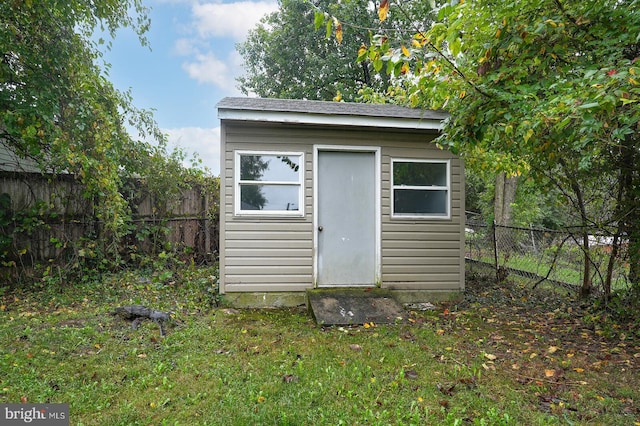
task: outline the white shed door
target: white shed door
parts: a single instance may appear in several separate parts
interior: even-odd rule
[[[317,186],[318,206],[317,231],[318,250],[317,257],[317,286],[375,286],[376,268],[376,209],[375,200],[376,192],[375,153],[364,152],[321,151],[318,154]]]

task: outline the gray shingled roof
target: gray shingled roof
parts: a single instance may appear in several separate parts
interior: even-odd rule
[[[228,97],[221,100],[217,105],[217,109],[252,111],[304,113],[323,115],[333,115],[371,117],[434,120],[443,120],[449,116],[446,112],[429,110],[416,109],[390,104],[373,104],[302,100],[275,99],[269,98]]]

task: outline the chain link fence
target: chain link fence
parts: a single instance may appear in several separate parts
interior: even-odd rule
[[[477,214],[467,213],[466,224],[466,259],[471,269],[492,267],[495,271],[497,279],[501,280],[508,275],[513,274],[527,278],[535,282],[534,286],[545,281],[577,292],[582,285],[585,271],[585,261],[589,262],[589,277],[593,290],[598,291],[602,290],[605,282],[607,270],[612,251],[613,238],[595,233],[588,233],[589,248],[587,257],[583,246],[583,233],[578,234],[566,230],[562,231],[530,227],[526,228],[488,225],[484,219]],[[627,286],[628,267],[626,263],[623,243],[622,250],[614,261],[612,280],[612,289],[621,289]]]

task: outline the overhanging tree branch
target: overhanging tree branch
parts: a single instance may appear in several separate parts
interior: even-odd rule
[[[495,97],[485,91],[481,89],[472,81],[465,74],[447,55],[426,37],[423,31],[418,29],[414,27],[414,32],[423,36],[430,48],[434,50],[453,70],[457,74],[474,90],[482,96],[491,99]],[[399,2],[395,6],[399,9],[406,19],[410,19],[407,12]]]

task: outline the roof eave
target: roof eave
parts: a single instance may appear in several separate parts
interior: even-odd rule
[[[324,114],[281,111],[273,111],[238,109],[228,109],[223,107],[218,109],[218,115],[221,120],[249,121],[330,126],[355,127],[371,127],[418,130],[424,130],[441,131],[443,127],[443,120],[423,118],[418,119],[414,118],[385,117],[373,116]]]

